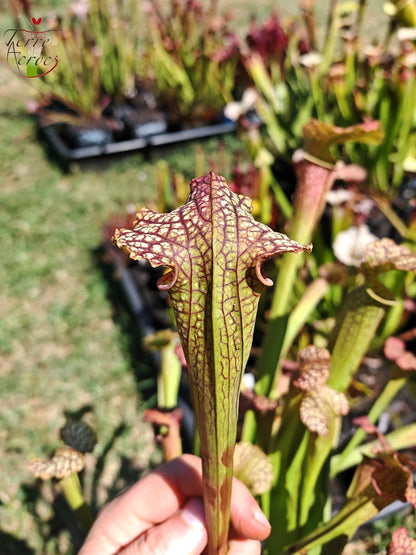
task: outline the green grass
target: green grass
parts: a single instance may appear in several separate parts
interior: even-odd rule
[[[124,167],[115,165],[106,172],[80,172],[66,175],[45,157],[45,151],[37,141],[34,122],[25,112],[26,91],[22,82],[9,75],[8,92],[0,98],[2,147],[1,151],[2,183],[0,194],[0,238],[3,253],[0,268],[0,301],[1,395],[0,422],[2,450],[0,472],[3,532],[24,539],[35,553],[68,553],[68,540],[61,551],[54,541],[47,547],[44,543],[52,532],[49,524],[39,522],[24,494],[25,484],[35,484],[26,471],[30,456],[47,456],[58,444],[58,430],[65,420],[64,411],[75,412],[85,407],[92,407],[89,416],[99,436],[96,457],[122,423],[126,430],[112,448],[109,459],[113,465],[123,457],[139,461],[141,450],[147,449],[147,460],[135,464],[137,473],[150,462],[150,453],[140,436],[152,438],[143,428],[137,386],[119,326],[114,321],[106,283],[96,253],[101,241],[101,229],[112,212],[123,211],[126,202],[143,200],[151,195],[151,184],[138,184],[139,157]],[[20,546],[14,550],[11,540],[9,553],[19,553]],[[101,491],[102,502],[106,498],[105,485]],[[9,93],[15,98],[11,106]]]

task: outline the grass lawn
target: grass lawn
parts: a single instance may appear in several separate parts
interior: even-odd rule
[[[105,500],[107,488],[113,488],[123,460],[127,461],[137,473],[148,464],[151,453],[148,448],[152,434],[141,422],[140,399],[127,344],[114,318],[105,280],[97,253],[101,239],[101,229],[112,212],[122,211],[127,202],[140,201],[151,196],[152,182],[142,178],[151,168],[142,169],[138,157],[111,167],[106,172],[94,171],[65,174],[45,156],[45,150],[36,140],[34,120],[26,115],[25,104],[28,92],[24,83],[2,68],[0,98],[2,147],[0,157],[2,183],[0,193],[0,232],[3,252],[0,267],[0,367],[0,388],[2,400],[0,411],[1,456],[0,469],[1,523],[0,544],[10,545],[6,553],[25,553],[8,536],[15,536],[26,541],[30,553],[70,553],[68,535],[55,532],[63,527],[59,513],[43,502],[27,471],[29,457],[49,455],[59,443],[58,430],[65,420],[64,413],[85,410],[100,439],[94,455],[100,459],[100,502]],[[49,533],[56,538],[48,540]]]

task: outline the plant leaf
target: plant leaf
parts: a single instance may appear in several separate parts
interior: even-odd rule
[[[416,272],[416,253],[412,252],[404,245],[397,245],[392,239],[386,238],[370,242],[365,249],[365,262],[372,268],[378,271],[385,271],[393,269]]]
[[[323,436],[327,436],[329,432],[329,426],[331,421],[337,416],[348,414],[349,406],[347,399],[344,394],[336,391],[326,385],[322,385],[320,388],[306,393],[300,405],[300,416],[302,421],[309,430]]]
[[[337,416],[348,414],[349,409],[348,401],[344,394],[336,391],[327,385],[326,382],[330,375],[330,370],[331,360],[329,351],[324,348],[319,348],[313,345],[311,345],[299,351],[298,358],[298,377],[292,382],[295,386],[303,391],[304,395],[299,408],[301,420],[309,430],[323,436],[327,436],[329,432],[330,422]]]
[[[330,375],[330,367],[331,363],[330,354],[328,350],[324,348],[318,348],[314,345],[310,345],[299,352],[298,357],[298,366],[299,364],[298,377],[292,382],[295,386],[303,391],[304,395],[299,408],[301,420],[309,430],[323,436],[328,436],[331,421],[337,416],[348,414],[349,408],[348,401],[344,394],[336,391],[327,385],[326,382]]]
[[[392,502],[398,500],[411,503],[416,508],[416,491],[413,485],[413,472],[415,465],[409,458],[396,452],[379,454],[376,458],[365,457],[363,462],[358,466],[347,494],[347,498],[343,507],[325,524],[318,528],[307,537],[293,544],[285,553],[302,553],[311,552],[314,548],[326,544],[344,534],[349,539],[359,526],[363,524]]]
[[[365,285],[360,285],[349,293],[338,313],[336,323],[331,333],[330,341],[331,351],[331,373],[327,383],[339,391],[345,391],[349,384],[363,357],[367,351],[385,311],[385,307],[369,293]]]
[[[359,124],[344,128],[335,126],[333,124],[322,122],[314,119],[303,127],[303,134],[305,141],[305,151],[310,155],[324,162],[334,163],[333,155],[330,152],[330,146],[338,144],[343,144],[347,142],[356,142],[374,144],[379,144],[384,138],[384,134],[379,121],[372,121]]]
[[[373,458],[365,456],[363,461],[357,470],[357,479],[353,481],[354,487],[349,490],[347,495],[349,498],[362,495],[369,497],[374,505],[379,511],[394,501],[399,500],[403,502],[408,502],[416,507],[416,491],[413,485],[413,472],[415,465],[406,455],[395,452],[391,453],[382,453]]]
[[[299,373],[297,379],[293,382],[295,386],[304,391],[311,391],[317,389],[327,382],[330,372],[330,354],[328,350],[323,348],[318,348],[313,345],[310,345],[298,353],[298,357]]]
[[[247,486],[254,495],[260,495],[270,490],[273,481],[274,473],[272,464],[270,460],[260,447],[248,442],[240,442],[236,444],[234,456],[234,475]]]
[[[220,555],[226,552],[230,509],[233,457],[236,435],[240,381],[250,351],[259,297],[264,285],[271,285],[272,281],[261,274],[261,264],[267,258],[285,252],[311,251],[311,244],[305,247],[253,219],[251,199],[231,193],[224,178],[211,173],[191,181],[191,192],[186,204],[167,214],[158,214],[145,208],[138,213],[134,229],[117,229],[113,241],[120,247],[126,248],[133,259],[147,258],[153,266],[165,265],[168,269],[158,283],[159,288],[168,290],[189,372],[197,426],[199,432],[203,465],[205,511],[208,530],[208,555]]]

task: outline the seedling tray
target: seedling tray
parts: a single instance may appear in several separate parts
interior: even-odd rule
[[[50,146],[61,158],[67,161],[73,161],[99,157],[107,155],[125,153],[137,151],[148,148],[174,144],[182,142],[206,138],[234,132],[236,129],[236,123],[229,121],[225,122],[201,127],[182,130],[126,140],[110,142],[100,145],[71,148],[63,139],[59,131],[60,125],[55,123],[43,126],[40,126],[39,130]]]

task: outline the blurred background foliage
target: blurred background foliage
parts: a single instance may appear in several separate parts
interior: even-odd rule
[[[218,14],[232,13],[214,21],[214,48],[206,54],[204,65],[195,66],[195,51],[213,43],[211,34],[202,44],[200,34],[187,34],[185,44],[169,43],[168,24],[203,26],[203,19],[191,22],[181,16],[155,19],[151,44],[158,46],[157,64],[150,55],[134,55],[148,47],[136,1],[91,1],[88,15],[76,14],[77,3],[40,0],[33,9],[36,16],[46,17],[71,30],[60,45],[62,65],[68,56],[67,71],[50,75],[50,81],[34,91],[31,83],[17,77],[5,63],[3,41],[0,80],[0,163],[2,182],[0,190],[0,238],[3,254],[0,266],[0,435],[1,439],[0,474],[0,546],[4,554],[75,554],[83,535],[53,483],[36,484],[26,468],[30,458],[49,456],[59,445],[58,430],[68,418],[82,417],[94,427],[99,440],[93,455],[87,455],[82,479],[88,501],[95,512],[104,502],[161,460],[150,425],[142,422],[143,409],[155,402],[155,382],[152,357],[141,350],[140,335],[120,302],[120,294],[102,255],[102,230],[114,215],[123,214],[130,203],[161,205],[160,182],[176,174],[184,182],[213,168],[234,179],[236,190],[254,196],[256,216],[280,226],[290,214],[290,192],[286,191],[274,163],[278,157],[286,172],[294,151],[303,145],[302,126],[314,117],[329,125],[346,126],[380,118],[387,141],[376,145],[331,145],[331,155],[367,166],[375,189],[391,201],[414,159],[415,93],[414,62],[408,51],[409,39],[401,43],[389,37],[389,20],[376,0],[368,1],[362,22],[358,3],[328,19],[329,2],[316,3],[315,29],[306,11],[299,20],[299,6],[267,0],[257,2],[241,1],[238,6],[227,0],[218,2]],[[37,137],[35,121],[27,110],[50,103],[50,92],[89,119],[99,119],[108,98],[117,103],[132,96],[138,75],[148,84],[158,83],[155,92],[167,89],[164,106],[180,105],[183,115],[193,111],[197,97],[212,106],[218,81],[225,87],[218,96],[220,109],[231,100],[242,100],[235,86],[236,71],[245,85],[256,85],[258,96],[254,104],[265,125],[262,129],[244,125],[244,110],[239,115],[240,135],[153,152],[63,168]],[[289,43],[283,60],[267,59],[267,29]],[[14,25],[9,2],[0,0],[0,29]],[[348,31],[360,24],[360,44],[349,42]],[[380,63],[384,47],[395,54],[387,68]],[[310,53],[318,51],[325,63],[320,70]],[[323,300],[332,309],[337,301],[337,292]],[[232,36],[236,35],[242,59],[237,60]],[[349,210],[341,227],[347,230],[353,217]],[[224,60],[211,55],[225,45]],[[205,18],[214,3],[202,2]],[[223,74],[218,74],[219,60],[228,64]],[[327,78],[328,65],[339,70]],[[277,6],[280,20],[269,17]],[[213,83],[200,79],[208,71]],[[363,56],[363,42],[371,49]],[[195,93],[199,83],[206,89]]]

